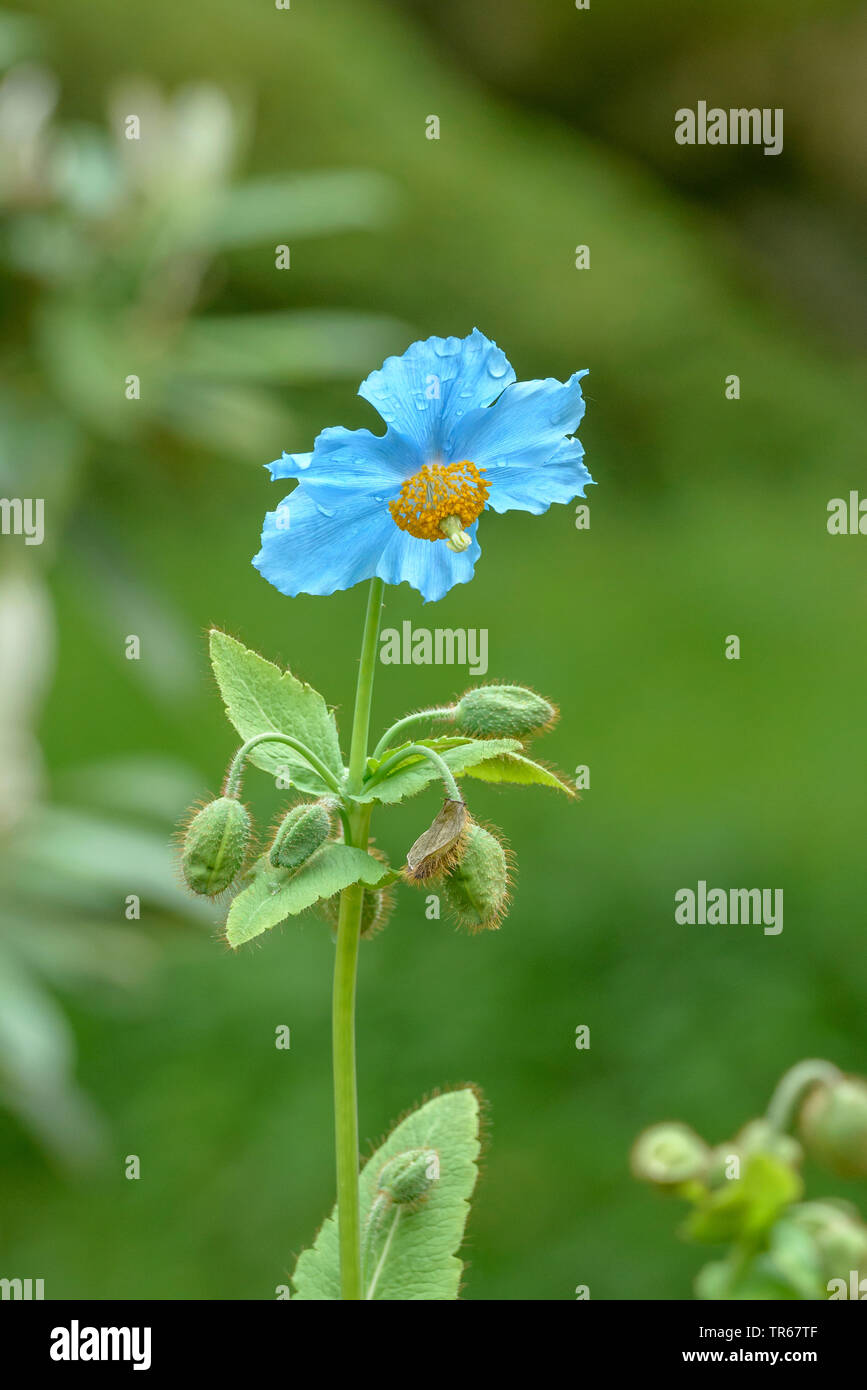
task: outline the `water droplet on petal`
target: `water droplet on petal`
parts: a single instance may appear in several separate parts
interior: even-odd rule
[[[506,375],[508,368],[506,363],[501,359],[495,359],[488,364],[488,370],[491,376],[495,378],[501,378]]]

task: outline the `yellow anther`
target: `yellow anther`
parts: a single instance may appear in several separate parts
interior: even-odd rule
[[[457,548],[454,543],[463,527],[468,527],[479,517],[486,504],[490,485],[472,462],[466,460],[449,464],[426,464],[403,484],[399,496],[388,504],[391,515],[397,526],[414,537],[432,541],[443,540],[447,534],[450,548]]]

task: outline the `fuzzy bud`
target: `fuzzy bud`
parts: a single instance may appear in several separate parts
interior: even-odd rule
[[[272,866],[290,870],[297,869],[311,857],[327,840],[331,831],[331,819],[327,808],[321,803],[304,804],[294,807],[285,815],[278,828],[269,851],[269,859]]]
[[[368,940],[379,933],[387,925],[395,906],[395,893],[390,883],[383,887],[364,887],[359,935],[364,940]],[[317,909],[319,913],[331,927],[333,931],[337,930],[339,919],[340,895],[337,894],[320,902]],[[382,863],[387,863],[385,856],[374,846],[368,845],[368,853]]]
[[[396,1155],[385,1163],[378,1177],[378,1190],[399,1205],[411,1205],[420,1201],[439,1178],[439,1158],[436,1150],[429,1148],[416,1148]]]
[[[702,1139],[685,1124],[673,1122],[658,1124],[644,1131],[638,1138],[632,1150],[631,1166],[634,1177],[662,1186],[674,1186],[703,1177],[707,1169],[711,1156],[709,1149]]]
[[[824,1278],[847,1277],[850,1270],[867,1271],[867,1228],[861,1221],[857,1210],[848,1204],[831,1200],[804,1203],[791,1208],[789,1215],[796,1224],[809,1233],[813,1240],[821,1261]]]
[[[443,881],[443,894],[459,923],[473,931],[498,928],[508,901],[508,865],[505,851],[499,840],[489,830],[472,821],[467,829],[460,860]]]
[[[837,1081],[819,1083],[808,1095],[800,1113],[799,1124],[800,1134],[811,1157],[836,1174],[848,1177],[867,1177],[867,1082],[860,1078],[843,1076]]]
[[[556,721],[559,712],[554,705],[530,689],[509,685],[488,685],[466,691],[456,706],[455,724],[465,734],[478,738],[509,738],[524,739],[549,729]]]
[[[747,1123],[734,1138],[733,1145],[734,1151],[740,1153],[747,1159],[758,1153],[767,1154],[794,1168],[798,1168],[803,1160],[802,1148],[798,1141],[788,1134],[780,1132],[764,1118],[757,1118]]]
[[[233,797],[222,796],[210,802],[197,812],[186,831],[183,843],[181,863],[185,880],[192,891],[198,894],[212,897],[220,894],[234,881],[243,867],[251,832],[251,819],[245,806]]]

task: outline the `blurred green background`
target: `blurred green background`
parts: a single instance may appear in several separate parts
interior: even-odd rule
[[[865,6],[824,0],[592,5],[294,0],[290,10],[218,0],[127,6],[35,0],[0,23],[0,185],[3,197],[0,488],[5,497],[45,497],[46,544],[0,538],[0,1159],[0,1274],[45,1279],[47,1297],[270,1298],[333,1201],[329,1056],[330,934],[312,917],[233,957],[218,941],[218,918],[181,894],[166,841],[190,798],[216,787],[234,743],[207,666],[204,633],[215,622],[318,686],[344,715],[351,706],[364,592],[286,600],[251,569],[263,512],[283,496],[261,467],[283,449],[304,450],[325,424],[379,425],[354,390],[363,375],[416,337],[483,330],[506,350],[520,379],[591,368],[582,436],[593,477],[590,531],[576,531],[572,508],[486,519],[476,580],[428,609],[406,588],[389,591],[385,622],[489,629],[491,679],[526,682],[560,701],[563,716],[542,754],[568,771],[589,764],[591,789],[566,809],[552,793],[472,786],[472,811],[507,830],[519,867],[513,908],[501,932],[471,939],[423,916],[423,898],[406,895],[388,930],[363,950],[359,995],[361,1130],[366,1146],[435,1085],[473,1079],[489,1101],[487,1154],[467,1238],[466,1299],[569,1299],[585,1283],[594,1298],[687,1298],[701,1256],[675,1238],[674,1208],[630,1179],[628,1149],[642,1126],[679,1117],[717,1143],[762,1109],[780,1072],[807,1054],[865,1071],[864,539],[826,534],[826,503],[865,485],[863,198],[867,137],[856,106],[867,41]],[[785,153],[676,146],[672,113],[697,103],[785,108]],[[674,891],[703,879],[714,885],[783,887],[785,929],[675,927]],[[380,667],[376,725],[469,684],[459,670]],[[398,856],[436,807],[435,792],[376,818],[379,842]],[[278,810],[269,779],[251,774],[246,790],[265,824]],[[811,1196],[866,1194],[808,1172]],[[141,112],[148,140],[123,140],[128,113]],[[124,1179],[125,1155],[141,1156],[141,1181]],[[740,635],[741,661],[723,659],[726,635]],[[141,375],[141,400],[123,399],[128,374]],[[124,659],[127,635],[142,637],[141,661]],[[591,1050],[575,1051],[576,1025],[591,1026]],[[289,1053],[272,1045],[278,1024],[293,1030]],[[126,920],[126,895],[141,895],[141,920]],[[291,246],[291,270],[275,269],[276,245]],[[590,245],[591,269],[574,269],[576,245]],[[427,115],[440,116],[441,140],[425,139]],[[741,377],[740,400],[723,395],[730,373]]]

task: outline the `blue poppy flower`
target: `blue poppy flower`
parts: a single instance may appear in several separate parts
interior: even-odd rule
[[[375,407],[388,427],[384,435],[338,427],[325,429],[316,439],[312,453],[286,455],[269,465],[272,479],[296,478],[299,486],[265,519],[261,549],[252,564],[282,593],[326,595],[377,575],[389,584],[410,583],[427,601],[441,599],[454,585],[471,580],[480,549],[476,536],[479,515],[487,508],[497,512],[519,509],[540,515],[553,503],[569,503],[592,480],[583,462],[583,447],[573,436],[585,410],[578,371],[563,384],[553,378],[519,383],[504,353],[477,330],[464,339],[435,337],[413,343],[401,357],[392,356],[363,382],[358,393]]]

